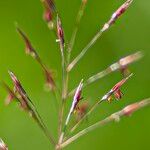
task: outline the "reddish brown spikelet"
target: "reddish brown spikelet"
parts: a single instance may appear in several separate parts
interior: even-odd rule
[[[55,84],[53,77],[52,72],[46,69],[45,70],[46,84],[47,87],[51,90],[55,90],[56,85]]]
[[[121,87],[127,80],[129,78],[124,78],[126,79],[123,79],[115,85],[112,89],[113,93],[115,91],[118,91]]]
[[[121,99],[123,95],[120,89],[114,92],[114,97],[117,99]]]
[[[1,138],[0,140],[0,150],[8,150],[8,147],[7,146]]]
[[[87,111],[89,104],[86,102],[82,104],[79,106],[79,111],[81,114],[85,114],[86,110]]]
[[[86,114],[89,107],[89,104],[86,102],[85,102],[79,106],[76,110],[77,118],[78,121]]]
[[[28,103],[29,98],[28,97],[20,82],[14,74],[13,72],[9,71],[10,76],[14,84],[15,90],[15,91],[18,95],[19,93],[18,98],[20,100],[20,104],[23,109],[27,109],[26,108],[30,109]]]
[[[6,98],[5,100],[5,104],[8,105],[13,101],[14,97],[11,93],[9,93]]]
[[[123,109],[123,113],[128,116],[132,115],[132,113],[133,113],[137,110],[138,110],[140,106],[139,103],[135,103],[127,106]]]
[[[5,103],[6,105],[10,104],[10,101],[11,103],[13,99],[20,103],[21,108],[26,109],[27,107],[27,102],[24,96],[22,95],[18,95],[18,98],[16,95],[14,92],[14,91],[11,90],[7,84],[3,83],[3,85],[6,90],[9,94],[6,100],[5,99]]]
[[[50,12],[47,8],[47,11],[46,9],[43,16],[45,21],[49,22],[52,21],[52,17],[53,19],[52,15],[51,10]]]
[[[124,76],[122,77],[127,77],[130,73],[130,71],[128,67],[129,66],[125,66],[120,68],[121,74]]]
[[[74,111],[76,108],[79,102],[82,98],[81,96],[83,84],[83,80],[82,79],[78,87],[77,88],[77,89],[74,96],[72,107],[72,111]]]
[[[55,4],[53,0],[44,0],[47,4],[47,5],[51,11],[54,11],[52,12],[56,11],[56,9]]]
[[[57,34],[58,38],[57,42],[61,43],[60,44],[60,49],[63,50],[64,48],[65,41],[64,38],[64,31],[63,30],[61,21],[59,17],[57,15]]]
[[[87,0],[82,0],[83,4],[86,4],[87,2]]]
[[[31,43],[27,37],[21,29],[17,27],[17,30],[22,37],[25,42],[26,46],[26,53],[29,54],[38,61],[38,62],[42,67],[44,70],[44,71],[46,78],[46,82],[49,88],[50,87],[52,89],[54,89],[55,85],[51,72],[47,70],[40,58],[39,56],[33,47]],[[13,73],[10,73],[11,77],[14,79],[16,78]],[[16,86],[17,84],[17,79],[16,81]]]
[[[8,94],[5,100],[5,104],[8,105],[13,101],[13,99],[17,98],[16,97],[15,93],[10,89],[8,85],[3,82],[4,83],[2,83],[4,87],[8,93]]]
[[[123,84],[129,79],[129,76],[130,78],[132,74],[130,75],[116,84],[111,90],[113,92],[116,99],[121,99],[123,94],[122,93],[120,89]]]
[[[140,52],[136,52],[138,53],[135,53],[131,55],[125,57],[119,60],[119,62],[118,62],[120,66],[120,69],[124,77],[128,76],[130,73],[129,68],[128,70],[128,65],[140,59],[141,57],[142,59],[143,54]]]
[[[17,30],[19,34],[20,34],[24,41],[26,46],[25,52],[35,58],[38,57],[38,56],[30,41],[23,31],[18,27],[17,26]]]
[[[44,9],[44,13],[43,17],[44,15],[44,20],[48,22],[51,22],[53,20],[53,16],[56,11],[56,8],[54,2],[51,0],[42,0],[42,1],[44,5],[45,11]]]
[[[104,31],[108,29],[111,25],[115,23],[115,22],[128,8],[132,2],[134,0],[127,0],[124,4],[119,7],[113,14],[108,22],[103,26],[102,31]]]
[[[121,99],[123,94],[122,93],[120,89],[125,82],[133,75],[131,73],[129,76],[123,79],[119,82],[116,84],[115,85],[107,94],[102,97],[102,101],[105,100],[111,101],[112,100],[112,96],[114,93],[114,97],[117,99]]]
[[[120,70],[124,77],[126,77],[130,74],[130,70],[128,68],[129,65],[137,61],[143,57],[143,56],[142,52],[139,51],[135,53],[122,58],[117,62],[111,65],[108,69],[110,69],[113,73],[113,71]]]
[[[71,107],[66,120],[65,125],[67,126],[68,123],[70,119],[71,114],[76,110],[77,106],[78,105],[80,100],[82,99],[81,95],[83,84],[83,79],[82,79],[77,88],[73,99]]]
[[[14,86],[16,91],[25,95],[26,93],[23,88],[20,82],[17,78],[13,72],[9,71],[8,71],[11,78],[14,84]]]

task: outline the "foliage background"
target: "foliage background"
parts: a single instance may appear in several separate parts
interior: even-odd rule
[[[45,120],[54,134],[56,131],[57,114],[54,108],[53,99],[52,95],[43,91],[43,86],[44,78],[41,70],[37,63],[30,57],[24,55],[24,46],[15,29],[14,24],[17,21],[20,26],[25,30],[34,44],[45,63],[47,63],[49,67],[56,68],[57,73],[56,75],[57,81],[60,81],[60,54],[54,35],[50,32],[42,18],[43,9],[39,0],[28,0],[24,1],[16,0],[0,0],[0,80],[4,80],[8,83],[11,83],[7,70],[10,69],[14,71],[19,78]],[[115,111],[132,102],[137,101],[150,96],[149,92],[150,84],[149,71],[150,59],[150,46],[149,42],[150,38],[150,32],[149,28],[150,24],[150,0],[135,0],[128,12],[107,32],[102,37],[88,52],[82,60],[71,73],[71,80],[70,89],[77,85],[81,78],[86,78],[103,69],[120,58],[139,50],[143,51],[145,55],[144,59],[132,65],[130,68],[135,74],[123,88],[125,94],[123,99],[121,101],[110,104],[106,103],[101,105],[92,115],[89,119],[89,124],[105,117]],[[133,149],[140,150],[149,148],[150,126],[150,108],[146,108],[138,112],[131,117],[122,119],[120,123],[112,123],[104,127],[100,128],[81,138],[77,141],[66,148],[66,150],[85,149],[106,149],[104,150],[114,149],[118,150]],[[8,145],[10,150],[41,150],[39,149],[48,150],[53,147],[51,147],[48,141],[38,127],[25,113],[20,111],[14,103],[7,107],[5,107],[3,101],[7,93],[1,88],[0,97],[0,136],[5,140]],[[114,10],[123,3],[123,0],[109,0],[105,1],[97,0],[89,1],[86,8],[85,15],[81,23],[75,47],[72,56],[76,56],[85,45],[102,25],[106,22]],[[80,0],[56,0],[56,4],[61,14],[67,38],[70,38],[74,23],[76,14],[80,5]],[[85,89],[84,96],[86,98],[90,97],[90,104],[92,104],[118,81],[121,79],[121,75],[117,72],[106,77]]]

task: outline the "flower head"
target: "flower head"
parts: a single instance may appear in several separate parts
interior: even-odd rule
[[[141,51],[139,51],[135,53],[122,58],[117,62],[112,64],[112,65],[108,67],[108,71],[109,69],[112,73],[113,72],[117,70],[120,70],[124,77],[126,77],[130,74],[130,70],[128,68],[129,65],[137,61],[143,57],[143,55]]]
[[[139,105],[140,107],[139,103],[133,103],[135,104],[131,104],[127,106],[123,109],[123,113],[128,116],[129,116],[134,112],[139,109]]]
[[[45,72],[46,81],[46,85],[50,90],[54,90],[56,86],[52,75],[52,71],[50,71],[46,69],[44,70]]]
[[[3,82],[3,85],[4,87],[8,93],[8,94],[5,100],[5,104],[8,105],[16,98],[16,96],[14,92],[14,91],[11,90],[7,84]]]
[[[113,14],[108,22],[104,24],[103,29],[102,27],[102,32],[108,29],[111,25],[115,23],[115,22],[128,8],[132,2],[134,0],[128,0],[118,8]]]
[[[43,17],[45,21],[50,22],[51,22],[53,17],[52,16],[51,10],[50,12],[47,8],[44,12],[44,13]]]
[[[82,0],[83,4],[86,4],[87,2],[87,0]]]
[[[26,93],[22,86],[20,82],[17,78],[13,72],[9,71],[8,71],[11,78],[13,82],[15,89],[15,91],[21,94],[22,95],[26,95]]]
[[[26,45],[26,53],[31,55],[32,57],[36,59],[36,60],[41,66],[44,71],[44,74],[46,78],[46,86],[47,84],[49,88],[53,90],[55,86],[54,80],[52,76],[50,71],[48,71],[47,67],[46,67],[37,53],[33,47],[31,43],[23,31],[18,27],[17,26],[17,30],[22,37]],[[12,72],[10,74],[12,79],[16,82],[16,86],[19,82],[16,80],[14,79],[16,78]]]
[[[82,79],[79,85],[80,86],[78,86],[73,99],[72,107],[72,111],[75,110],[79,102],[82,98],[81,96],[83,84],[83,79]]]
[[[30,111],[30,107],[28,101],[30,101],[32,103],[26,93],[20,82],[17,78],[13,72],[9,71],[9,74],[13,82],[16,94],[18,94],[18,97],[17,98],[20,102],[21,108],[25,109],[29,109]]]
[[[77,107],[76,112],[76,118],[78,122],[81,118],[82,120],[82,117],[86,114],[89,107],[89,103],[85,102],[81,104],[79,105],[81,106]]]
[[[81,96],[83,84],[83,79],[82,79],[77,88],[75,93],[71,107],[66,120],[65,125],[67,126],[68,123],[70,119],[71,115],[76,109],[79,102],[82,98]]]
[[[16,28],[19,34],[20,34],[24,41],[26,46],[25,52],[35,58],[39,57],[38,56],[37,52],[35,50],[32,45],[30,41],[23,31],[17,26]]]
[[[46,22],[48,22],[49,27],[52,28],[54,27],[54,23],[53,18],[54,20],[54,15],[55,15],[57,11],[56,12],[56,8],[53,0],[42,0],[42,2],[44,6],[44,12],[43,17]]]
[[[58,38],[57,42],[61,43],[60,44],[60,46],[61,52],[64,48],[65,41],[64,38],[64,31],[63,30],[61,21],[59,17],[57,15],[57,34]]]
[[[125,82],[133,75],[131,73],[129,76],[123,79],[119,82],[116,84],[115,85],[107,94],[103,96],[101,100],[104,101],[104,100],[108,100],[110,102],[112,99],[112,95],[114,95],[114,96],[117,100],[121,99],[123,95],[120,89]]]

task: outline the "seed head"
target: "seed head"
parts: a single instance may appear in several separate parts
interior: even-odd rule
[[[139,103],[135,103],[127,106],[123,109],[123,113],[128,116],[132,115],[132,113],[133,113],[137,110],[138,110],[140,106],[139,107]]]
[[[87,0],[82,0],[83,4],[86,4],[87,2]]]
[[[78,122],[81,118],[82,120],[82,117],[86,114],[89,107],[89,103],[85,102],[83,103],[78,107],[76,109],[76,118]]]
[[[8,85],[3,82],[3,85],[6,90],[8,93],[8,94],[5,100],[5,104],[8,105],[16,98],[16,96],[14,92],[14,91],[11,90]]]
[[[73,110],[75,110],[77,105],[82,98],[81,96],[83,84],[83,79],[82,79],[79,85],[80,86],[78,86],[73,99],[73,103],[72,106]]]
[[[20,104],[21,108],[26,109],[30,109],[28,103],[29,98],[28,97],[20,82],[14,74],[13,72],[9,71],[9,74],[12,80],[14,85],[15,91],[18,95],[18,97],[16,97],[20,100]]]
[[[26,95],[26,93],[22,86],[20,82],[17,78],[13,72],[9,71],[8,72],[13,82],[15,89],[15,91],[24,95]]]
[[[50,22],[52,21],[52,15],[51,11],[49,11],[48,9],[44,11],[44,15],[43,16],[45,21]]]
[[[54,4],[53,0],[42,0],[42,2],[44,6],[44,12],[43,17],[46,22],[48,22],[48,26],[52,29],[54,28],[54,15],[55,15],[57,11],[56,10],[55,4]]]
[[[56,12],[56,7],[54,1],[55,0],[43,0],[43,1],[51,11],[52,12]]]
[[[133,75],[131,73],[129,76],[123,79],[114,86],[107,94],[103,96],[101,100],[104,101],[104,100],[108,100],[110,102],[112,99],[112,95],[114,95],[114,96],[117,100],[121,99],[123,95],[120,89],[125,82]]]
[[[111,65],[111,67],[110,65],[108,69],[112,70],[110,71],[112,72],[118,70],[120,70],[124,77],[127,77],[130,73],[130,69],[129,71],[128,66],[134,62],[135,62],[142,58],[143,56],[142,52],[140,51],[139,51],[135,53],[122,58],[117,62]]]
[[[46,70],[48,69],[43,70],[45,71],[46,83],[46,87],[47,87],[51,90],[55,90],[56,85],[55,84],[52,73],[52,71]]]
[[[71,115],[76,109],[79,102],[82,98],[81,95],[83,84],[83,79],[82,79],[79,85],[76,90],[73,100],[71,107],[66,120],[65,125],[66,127],[70,119]]]
[[[61,52],[64,48],[65,41],[64,38],[64,31],[63,30],[61,21],[59,17],[57,15],[57,32],[58,40],[55,40],[60,43],[60,46]]]
[[[26,54],[28,54],[35,58],[39,57],[38,56],[30,41],[23,31],[17,26],[16,28],[18,32],[21,36],[24,41],[26,46],[25,50]]]
[[[119,60],[119,64],[123,67],[124,66],[126,66],[138,60],[143,57],[143,56],[142,52],[138,51],[140,52],[137,52],[128,56],[125,57]]]
[[[133,0],[127,0],[126,2],[115,11],[108,22],[104,24],[103,29],[102,27],[102,32],[108,29],[111,25],[115,23],[115,22],[128,8],[131,4]]]

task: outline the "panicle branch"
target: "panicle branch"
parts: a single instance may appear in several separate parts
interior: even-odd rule
[[[123,5],[119,7],[117,11],[115,11],[115,12],[112,16],[110,20],[105,24],[104,25],[102,29],[97,32],[97,33],[93,38],[85,47],[79,54],[68,66],[67,70],[68,72],[72,70],[75,65],[79,62],[81,58],[85,55],[89,48],[91,48],[95,43],[101,36],[103,32],[107,30],[112,24],[114,24],[115,21],[125,12],[132,2],[134,0],[127,0]]]
[[[78,12],[76,19],[75,25],[70,41],[68,47],[68,62],[69,64],[71,53],[71,52],[73,48],[76,38],[76,37],[79,27],[81,20],[84,14],[84,12],[87,2],[87,0],[82,0],[81,5]]]
[[[44,11],[43,16],[44,20],[48,23],[48,27],[51,29],[55,29],[56,27],[55,18],[56,20],[56,14],[58,13],[54,2],[53,0],[41,0],[44,6]]]
[[[126,11],[133,1],[134,0],[128,0],[120,6],[113,14],[108,22],[104,24],[103,28],[100,30],[103,32],[107,30],[107,28],[108,30],[110,26],[115,23],[116,20]]]
[[[122,58],[105,69],[106,70],[101,71],[90,77],[84,82],[84,86],[82,87],[85,87],[93,83],[102,78],[111,73],[119,70],[120,72],[121,70],[121,74],[122,72],[124,77],[125,77],[129,75],[130,73],[129,69],[128,71],[128,66],[133,63],[139,60],[143,57],[143,55],[141,51],[139,51],[135,53]],[[73,89],[68,95],[69,97],[73,95],[75,91],[75,89]],[[127,74],[126,72],[127,69]]]
[[[100,104],[104,101],[106,101],[111,102],[113,98],[112,96],[114,95],[115,99],[119,100],[120,99],[122,98],[122,93],[120,89],[125,82],[132,76],[132,74],[127,77],[123,79],[116,84],[114,86],[109,92],[104,95],[101,99],[97,101],[85,115],[74,125],[70,131],[72,132],[76,131],[75,130],[85,118],[91,114],[99,105]]]
[[[69,122],[70,118],[72,114],[75,110],[79,102],[82,98],[81,95],[83,83],[83,79],[82,79],[76,90],[72,103],[72,104],[70,108],[70,110],[67,116],[65,123],[64,128],[61,134],[59,142],[60,144],[62,142],[66,129]]]
[[[40,57],[37,53],[33,46],[32,45],[32,44],[29,39],[23,31],[17,26],[17,28],[16,26],[18,32],[21,36],[23,39],[26,46],[26,53],[32,56],[39,64],[42,68],[45,76],[46,82],[47,87],[51,90],[53,90],[51,91],[55,90],[56,87],[55,82],[53,78],[52,71],[47,68],[42,61]]]
[[[150,104],[150,98],[143,100],[139,102],[131,104],[127,106],[121,110],[117,112],[112,114],[103,120],[99,121],[96,123],[86,128],[79,132],[75,135],[70,138],[63,143],[61,144],[61,148],[64,148],[65,147],[76,140],[80,137],[90,132],[91,131],[92,131],[99,127],[106,125],[111,122],[113,121],[117,121],[117,122],[119,121],[121,117],[125,116],[129,116],[133,114],[136,111],[143,108],[144,107],[149,106]]]
[[[62,65],[62,87],[63,85],[62,90],[62,97],[64,100],[65,96],[65,87],[66,87],[65,83],[65,79],[66,75],[64,74],[66,74],[65,67],[66,66],[65,63],[65,57],[64,53],[65,43],[64,34],[64,30],[63,30],[61,21],[58,15],[57,16],[57,35],[58,39],[55,41],[59,43],[61,53]]]
[[[20,82],[14,74],[14,73],[9,71],[9,73],[14,85],[14,91],[11,90],[7,84],[3,83],[3,85],[8,92],[9,96],[10,94],[11,96],[9,100],[10,103],[13,99],[17,100],[18,103],[19,101],[20,107],[20,108],[27,112],[36,122],[53,145],[55,145],[55,140],[54,140],[52,135],[49,132],[46,126],[43,121],[43,120],[39,114],[35,106],[25,91]]]

